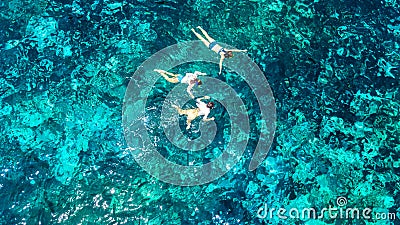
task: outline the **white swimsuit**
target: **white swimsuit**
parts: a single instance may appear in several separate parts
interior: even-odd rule
[[[197,74],[191,73],[186,73],[186,74],[180,81],[181,83],[190,84],[190,80],[191,81],[195,79],[197,79]]]
[[[203,119],[206,119],[210,112],[210,108],[208,108],[206,103],[199,101],[201,100],[196,100],[197,102],[196,104],[199,109],[198,115],[200,116],[204,116]]]

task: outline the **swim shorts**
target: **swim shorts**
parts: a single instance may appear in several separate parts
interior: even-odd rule
[[[179,76],[177,77],[179,82],[181,82],[184,77],[184,76],[180,74],[181,75],[177,75]]]
[[[211,42],[209,45],[209,49],[212,50],[212,49],[216,44],[217,46],[217,42],[215,41]]]

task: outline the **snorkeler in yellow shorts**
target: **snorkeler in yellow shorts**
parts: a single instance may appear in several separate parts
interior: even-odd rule
[[[215,119],[214,117],[208,118],[207,118],[209,114],[211,109],[215,106],[213,102],[208,102],[207,104],[201,101],[201,100],[206,99],[210,99],[209,95],[204,97],[196,99],[196,104],[197,108],[193,109],[182,109],[178,106],[174,105],[172,105],[178,112],[181,115],[186,115],[187,119],[186,124],[187,124],[186,129],[189,129],[193,120],[200,116],[203,116],[203,121],[211,121]]]

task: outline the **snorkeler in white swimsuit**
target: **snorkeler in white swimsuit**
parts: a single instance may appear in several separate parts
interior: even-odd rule
[[[187,92],[193,100],[194,99],[194,95],[192,93],[192,87],[202,85],[202,80],[198,79],[198,75],[208,75],[205,73],[201,73],[203,72],[196,71],[193,73],[188,73],[184,76],[180,74],[175,74],[162,70],[158,69],[154,69],[154,71],[160,73],[160,75],[164,77],[168,82],[173,83],[179,83],[188,84],[187,91]]]

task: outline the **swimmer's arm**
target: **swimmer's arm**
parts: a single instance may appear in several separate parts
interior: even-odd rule
[[[222,72],[222,64],[225,57],[223,56],[221,56],[219,64],[219,70],[220,68],[219,72],[219,76]]]
[[[225,51],[238,52],[247,52],[247,49],[243,50],[235,49],[225,49]]]
[[[212,121],[216,118],[212,117],[210,118],[203,118],[203,121],[208,122],[208,121]]]
[[[190,84],[187,88],[187,92],[190,96],[193,100],[194,98],[194,96],[191,91],[194,86],[194,84]]]
[[[196,76],[197,75],[201,75],[206,76],[207,74],[208,73],[204,73],[197,71],[195,71]]]
[[[210,99],[210,97],[208,96],[203,96],[205,97],[197,98],[196,101],[198,103],[202,102],[201,101],[201,100],[206,99]]]
[[[208,115],[209,114],[205,114],[203,118],[203,121],[207,122],[208,121],[213,121],[215,118],[214,117],[208,118],[207,119]]]

